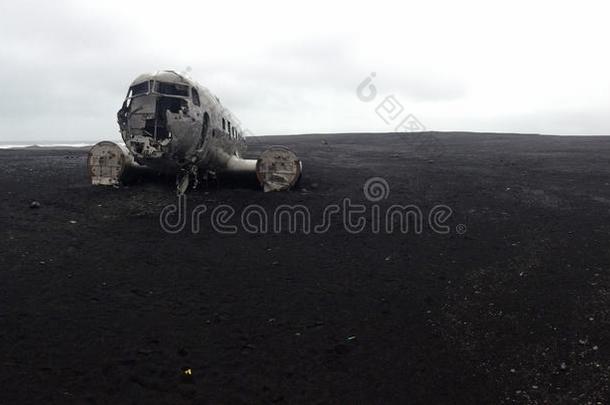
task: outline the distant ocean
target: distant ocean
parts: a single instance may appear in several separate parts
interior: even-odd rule
[[[80,148],[94,145],[94,142],[88,142],[66,143],[38,143],[34,142],[14,143],[6,143],[0,142],[0,149],[26,148],[33,148],[37,147],[44,148],[46,147],[53,148],[63,147],[61,148],[69,147]]]

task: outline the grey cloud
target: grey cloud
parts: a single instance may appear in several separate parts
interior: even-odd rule
[[[246,127],[267,124],[266,130],[276,128],[280,131],[292,124],[295,132],[315,131],[315,114],[327,116],[325,127],[332,126],[333,118],[358,115],[363,106],[355,95],[356,88],[369,73],[376,71],[375,83],[381,97],[394,94],[414,114],[419,103],[438,104],[468,97],[469,84],[451,76],[452,66],[437,66],[429,71],[419,71],[405,59],[362,59],[369,51],[360,48],[356,37],[337,35],[309,35],[297,40],[272,40],[258,53],[236,47],[232,56],[208,54],[204,48],[183,46],[180,53],[157,45],[147,32],[139,31],[133,27],[133,15],[99,15],[89,11],[85,3],[24,1],[20,2],[4,2],[0,7],[0,87],[4,95],[0,99],[0,141],[36,140],[98,140],[117,136],[115,116],[131,80],[141,72],[167,68],[181,70],[188,65],[193,67],[192,76],[219,96],[223,102],[241,118]],[[475,112],[447,129],[471,129],[537,132],[578,131],[591,133],[610,126],[605,112],[551,112],[477,118]],[[439,125],[429,124],[433,128],[449,124],[449,119],[438,116]],[[337,119],[336,130],[341,132],[346,124]],[[256,117],[252,124],[244,117]]]

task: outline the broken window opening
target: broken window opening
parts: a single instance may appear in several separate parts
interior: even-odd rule
[[[135,85],[130,88],[128,94],[127,98],[129,98],[141,95],[147,94],[149,91],[149,82],[147,81]]]
[[[203,117],[202,130],[199,144],[199,148],[202,146],[206,138],[209,126],[209,113],[205,112]]]
[[[189,86],[175,83],[156,82],[155,87],[155,91],[162,94],[178,96],[185,97],[189,97]]]
[[[183,107],[186,108],[187,104],[186,100],[180,98],[170,97],[160,97],[157,101],[155,119],[147,119],[144,130],[156,140],[162,140],[167,139],[170,135],[167,125],[167,111],[174,113],[178,113]]]
[[[200,106],[200,99],[197,91],[194,87],[192,90],[192,96],[193,104],[197,106]]]

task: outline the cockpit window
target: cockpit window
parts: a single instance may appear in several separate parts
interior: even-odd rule
[[[189,87],[186,85],[184,85],[173,83],[156,82],[155,91],[162,94],[169,95],[188,97],[189,93]]]
[[[128,97],[133,97],[145,94],[147,94],[149,90],[149,84],[147,81],[135,85],[130,88],[128,95]]]

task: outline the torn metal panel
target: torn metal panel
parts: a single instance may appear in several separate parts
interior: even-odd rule
[[[178,164],[195,163],[198,161],[198,148],[200,144],[200,134],[202,130],[202,123],[194,117],[187,111],[181,110],[177,113],[166,110],[166,123],[168,130],[171,135],[170,139],[174,150],[181,151],[173,157],[178,159]]]

